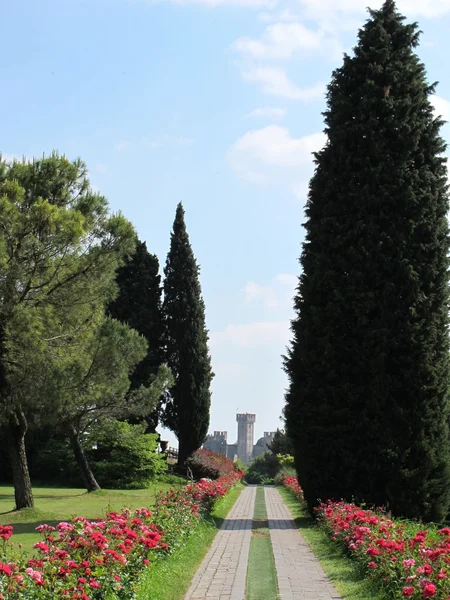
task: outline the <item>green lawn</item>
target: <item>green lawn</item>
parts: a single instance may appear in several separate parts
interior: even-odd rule
[[[246,584],[246,591],[245,600],[277,600],[279,596],[277,578],[269,529],[268,524],[264,487],[258,486],[256,492],[256,496],[253,519],[253,528],[249,554]]]
[[[90,519],[103,516],[108,510],[120,510],[124,508],[132,509],[151,506],[157,493],[161,490],[167,490],[176,486],[170,484],[157,482],[148,488],[139,490],[103,490],[89,494],[83,489],[45,488],[34,488],[35,508],[18,511],[12,511],[14,504],[13,489],[10,487],[0,486],[0,525],[13,525],[14,529],[13,541],[17,544],[22,544],[24,550],[30,551],[35,543],[43,537],[35,531],[35,527],[43,523],[54,525],[75,516],[82,516]]]

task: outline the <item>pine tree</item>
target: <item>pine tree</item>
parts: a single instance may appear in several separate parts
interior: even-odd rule
[[[64,360],[66,346],[85,337],[114,294],[114,276],[124,257],[134,249],[135,232],[131,224],[121,215],[110,215],[106,198],[92,191],[87,176],[86,165],[80,160],[70,161],[54,152],[48,157],[9,164],[0,160],[0,419],[5,427],[17,509],[32,507],[34,502],[27,462],[25,439],[29,421],[38,420],[42,414],[56,414],[58,407],[58,397],[45,392],[56,383],[52,375],[56,356]]]
[[[387,0],[379,11],[370,11],[370,18],[359,34],[354,56],[345,56],[343,66],[335,71],[328,89],[325,117],[327,144],[316,156],[316,171],[310,183],[305,240],[300,261],[303,269],[295,302],[296,317],[292,324],[293,341],[284,364],[290,380],[285,411],[289,436],[294,440],[296,465],[310,509],[319,499],[336,498],[388,505],[396,514],[438,520],[447,514],[450,490],[448,411],[449,366],[448,313],[448,256],[449,252],[447,170],[442,154],[447,147],[440,136],[442,120],[434,118],[430,98],[436,87],[427,83],[425,68],[415,53],[420,34],[416,24],[405,24],[393,1]]]
[[[118,271],[116,282],[119,288],[119,293],[116,299],[109,307],[109,312],[112,317],[127,324],[132,328],[138,331],[146,340],[148,344],[147,356],[137,366],[130,378],[131,382],[130,391],[138,389],[141,385],[148,386],[151,379],[155,377],[163,360],[163,335],[164,327],[162,315],[161,289],[161,278],[159,274],[159,262],[157,256],[149,253],[145,242],[138,241],[134,255]],[[154,431],[158,425],[160,406],[147,419],[149,430]]]
[[[211,393],[210,386],[213,375],[208,347],[208,334],[205,322],[205,308],[199,278],[199,269],[191,247],[185,224],[183,205],[180,203],[177,208],[165,270],[163,313],[165,317],[166,327],[165,339],[166,361],[175,379],[175,383],[165,408],[163,421],[177,435],[179,443],[179,463],[183,464],[188,457],[203,444],[209,426]]]

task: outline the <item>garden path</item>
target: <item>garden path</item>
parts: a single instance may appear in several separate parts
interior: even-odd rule
[[[185,600],[245,600],[246,578],[256,491],[256,486],[250,486],[244,489],[222,526],[193,580]],[[279,594],[274,600],[342,600],[340,596],[325,574],[319,562],[301,535],[290,512],[276,488],[265,487],[265,497],[269,528],[277,575]]]
[[[256,486],[249,486],[244,489],[225,520],[212,545],[195,576],[184,600],[243,600],[245,595],[246,575],[252,528],[252,523],[256,491]]]
[[[279,596],[280,600],[342,600],[340,596],[327,577],[319,561],[310,549],[300,532],[288,508],[276,488],[265,487],[265,496],[269,527],[278,580]]]

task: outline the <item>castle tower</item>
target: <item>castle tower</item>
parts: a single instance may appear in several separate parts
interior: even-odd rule
[[[256,414],[237,414],[236,419],[238,426],[237,453],[239,459],[246,463],[251,459],[253,450],[254,436],[254,425],[256,418]]]

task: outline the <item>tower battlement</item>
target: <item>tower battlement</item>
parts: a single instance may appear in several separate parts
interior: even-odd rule
[[[251,423],[255,423],[256,419],[256,414],[244,413],[246,414],[237,414],[236,416],[236,420],[239,424],[239,422]]]
[[[272,438],[274,437],[276,432],[264,432],[263,437],[266,438]]]

